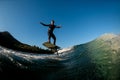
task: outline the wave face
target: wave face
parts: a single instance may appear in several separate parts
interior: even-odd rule
[[[59,51],[59,55],[55,54],[40,54],[21,52],[17,51],[8,49],[0,46],[0,67],[1,79],[24,79],[43,80],[120,80],[120,36],[114,35],[106,34],[88,43],[84,44],[77,45],[70,48],[63,49]]]

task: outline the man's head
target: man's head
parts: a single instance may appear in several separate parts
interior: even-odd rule
[[[52,24],[54,25],[54,20],[52,20],[51,23]]]

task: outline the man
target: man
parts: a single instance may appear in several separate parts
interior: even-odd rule
[[[51,24],[45,24],[41,22],[39,23],[42,24],[44,26],[48,26],[49,27],[48,30],[48,42],[51,43],[50,38],[51,40],[51,36],[52,37],[54,41],[53,44],[56,45],[56,37],[53,32],[55,28],[62,28],[59,26],[54,25],[54,24],[55,23],[53,19],[51,22]]]

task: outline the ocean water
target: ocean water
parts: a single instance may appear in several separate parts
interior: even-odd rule
[[[54,54],[41,54],[22,52],[13,50],[5,48],[1,46],[0,47],[0,80],[4,80],[7,79],[7,80],[11,79],[11,80],[15,79],[19,79],[23,80],[27,79],[38,80],[120,80],[120,67],[119,69],[120,63],[120,49],[119,47],[117,51],[110,49],[112,48],[104,43],[98,43],[94,41],[90,43],[78,45],[68,48],[63,49],[58,52],[59,54],[60,55]]]
[[[89,60],[89,58],[85,58],[80,52],[79,47],[74,47],[63,49],[58,52],[59,54],[60,55],[54,54],[42,54],[28,53],[16,51],[1,47],[0,48],[0,71],[3,76],[7,76],[2,78],[5,79],[5,78],[10,79],[10,78],[15,79],[17,76],[17,79],[32,79],[30,78],[37,80],[70,80],[74,80],[91,79],[89,78],[94,75],[91,73],[90,75],[92,65],[90,65]],[[82,52],[82,49],[81,50]],[[84,57],[81,57],[82,56]],[[86,77],[83,77],[84,76]]]

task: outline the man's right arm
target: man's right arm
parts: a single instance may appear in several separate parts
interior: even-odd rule
[[[45,24],[41,22],[39,23],[42,24],[44,26],[50,26],[47,24]]]

